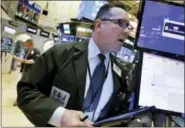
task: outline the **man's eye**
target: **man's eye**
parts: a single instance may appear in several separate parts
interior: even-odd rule
[[[124,26],[124,22],[119,21],[119,23],[118,21],[119,25]]]
[[[128,23],[126,23],[127,28],[130,24]]]

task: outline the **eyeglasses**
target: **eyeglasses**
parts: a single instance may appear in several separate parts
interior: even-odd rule
[[[128,30],[132,31],[134,29],[132,25],[131,25],[127,22],[125,20],[119,19],[100,19],[103,21],[110,21],[114,23],[119,25],[120,27],[124,29],[128,28]]]

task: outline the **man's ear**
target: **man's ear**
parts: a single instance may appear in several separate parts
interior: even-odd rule
[[[101,22],[103,22],[99,19],[97,19],[96,18],[95,23],[94,29],[100,31],[101,27]]]

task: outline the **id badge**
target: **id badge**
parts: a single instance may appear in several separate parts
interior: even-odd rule
[[[121,70],[114,62],[113,64],[113,70],[117,75],[121,77]]]

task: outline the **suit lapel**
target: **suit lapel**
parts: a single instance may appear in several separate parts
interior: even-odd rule
[[[114,56],[110,54],[111,63],[112,69],[113,85],[114,83],[113,88],[113,93],[110,99],[107,104],[109,106],[109,110],[115,109],[113,108],[115,99],[121,87],[121,85],[119,79],[118,80],[119,77],[115,72],[113,69],[113,65],[115,62],[115,57]]]
[[[111,53],[110,56],[111,60],[112,72],[113,77],[114,89],[114,93],[118,92],[118,91],[121,87],[120,83],[118,79],[119,76],[117,75],[113,69],[113,64],[115,63],[115,59],[116,59]]]
[[[77,81],[78,89],[79,102],[80,108],[81,109],[83,103],[84,97],[85,88],[86,80],[87,66],[88,50],[87,51],[88,47],[88,43],[86,42],[81,42],[84,43],[83,45],[81,44],[75,47],[79,50],[78,52],[82,53],[79,56],[75,57],[74,64]]]

